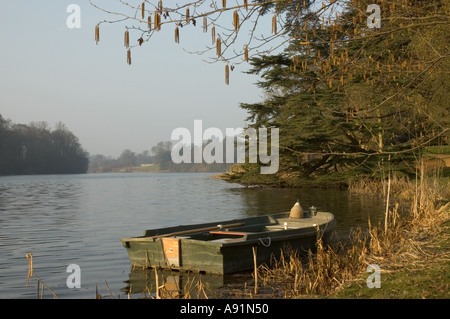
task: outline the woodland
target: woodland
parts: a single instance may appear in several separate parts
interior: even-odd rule
[[[89,161],[88,154],[82,147],[77,137],[61,122],[57,123],[53,131],[49,126],[47,122],[34,122],[27,125],[13,123],[9,120],[5,120],[0,114],[0,175],[68,174],[78,174],[87,172]]]

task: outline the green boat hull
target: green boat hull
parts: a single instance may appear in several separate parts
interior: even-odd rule
[[[257,264],[270,264],[271,260],[279,258],[283,250],[292,249],[301,252],[315,249],[318,237],[327,242],[336,223],[332,213],[320,212],[314,216],[296,219],[289,217],[289,213],[284,213],[231,220],[218,223],[209,223],[148,230],[141,237],[122,238],[121,241],[126,249],[133,267],[170,269],[192,271],[219,274],[228,274],[248,270],[254,268],[254,247],[256,247],[256,257]],[[229,225],[234,227],[225,227]]]

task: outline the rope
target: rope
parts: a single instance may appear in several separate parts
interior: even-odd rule
[[[261,238],[258,238],[261,244],[265,247],[269,247],[271,244],[271,237],[267,237],[268,241],[268,242],[266,245]]]

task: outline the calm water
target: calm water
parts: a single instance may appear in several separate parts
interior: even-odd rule
[[[365,196],[353,196],[342,190],[316,189],[309,190],[245,188],[210,177],[214,174],[204,173],[175,173],[171,174],[103,174],[0,177],[0,298],[36,298],[36,280],[32,278],[26,288],[28,265],[25,255],[29,252],[33,254],[33,265],[40,278],[61,298],[95,298],[96,287],[103,296],[109,296],[108,287],[114,296],[124,298],[131,282],[134,287],[143,285],[142,280],[146,275],[130,272],[131,268],[126,252],[118,238],[141,235],[144,229],[221,220],[288,211],[299,197],[304,208],[314,205],[321,209],[334,213],[338,223],[337,231],[345,233],[352,227],[366,226],[369,217],[373,220],[379,218],[384,210],[382,200]],[[78,264],[81,270],[81,288],[69,289],[65,283],[70,274],[66,267],[71,264]],[[143,297],[138,289],[131,297]],[[51,294],[46,291],[44,297],[51,298]]]

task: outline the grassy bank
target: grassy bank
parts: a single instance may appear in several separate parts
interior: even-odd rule
[[[449,214],[450,210],[449,197],[450,189],[448,179],[429,178],[422,174],[423,178],[413,181],[398,179],[390,179],[387,184],[364,181],[359,181],[359,185],[353,185],[359,192],[363,192],[366,184],[368,190],[377,189],[378,194],[383,194],[387,197],[389,204],[386,208],[386,218],[378,224],[372,224],[368,220],[368,230],[355,229],[350,232],[347,238],[334,240],[326,246],[319,240],[317,252],[302,258],[295,253],[283,257],[272,267],[260,266],[259,271],[260,282],[265,291],[269,291],[270,297],[281,298],[449,298],[448,288],[450,271],[449,236]],[[380,288],[369,288],[367,282],[371,273],[367,272],[368,265],[376,265],[380,270]]]
[[[410,258],[411,262],[399,266],[387,264],[385,269],[381,269],[381,284],[379,289],[368,288],[366,281],[369,273],[362,275],[353,281],[346,284],[338,291],[330,296],[331,298],[374,299],[396,298],[397,299],[410,298],[419,299],[423,298],[430,299],[446,299],[450,297],[449,291],[450,275],[450,222],[448,221],[442,225],[442,232],[429,240],[422,249],[423,253],[419,257]]]

